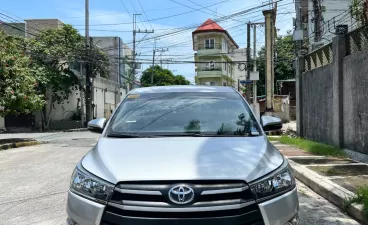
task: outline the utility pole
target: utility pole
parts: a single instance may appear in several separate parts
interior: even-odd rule
[[[156,45],[157,38],[155,38],[154,41],[153,56],[152,68],[151,75],[151,86],[153,86],[153,81],[154,71],[155,61]]]
[[[83,91],[84,87],[83,80],[84,80],[83,73],[83,65],[81,61],[80,66],[80,73],[81,77],[80,82],[80,89],[79,87],[80,93],[81,110],[81,123],[83,128],[85,125],[85,119],[84,115],[85,117],[84,102],[84,89]]]
[[[136,16],[142,14],[133,14],[133,48],[132,65],[132,75],[128,78],[132,79],[129,82],[129,92],[132,88],[132,87],[136,71],[135,73],[136,63],[135,64],[136,51]]]
[[[253,72],[255,72],[257,71],[256,58],[256,26],[258,25],[254,24],[253,25],[253,56]],[[257,102],[257,82],[255,79],[253,82],[253,101],[254,107]]]
[[[322,13],[321,10],[321,4],[319,0],[313,0],[312,3],[313,3],[313,7],[314,17],[312,18],[312,22],[314,22],[315,35],[314,40],[317,43],[321,41],[322,39],[322,33],[323,31],[321,27],[323,27]]]
[[[136,66],[136,34],[139,33],[143,33],[147,34],[150,33],[154,33],[154,30],[149,31],[145,30],[136,30],[137,26],[136,25],[136,17],[142,14],[133,14],[133,48],[132,65],[132,76],[129,78],[131,79],[129,83],[129,90],[133,89],[132,88],[133,80],[134,82],[135,78],[136,70],[135,72]]]
[[[88,122],[93,119],[92,118],[92,99],[91,97],[92,87],[90,79],[90,64],[89,59],[85,62],[86,76],[86,92],[85,96],[86,104],[86,121]],[[86,50],[88,56],[90,52],[90,48],[89,27],[89,0],[85,0],[85,30]]]
[[[272,64],[273,66],[273,38],[272,40],[274,30],[273,21],[274,14],[274,10],[264,10],[263,13],[265,17],[265,34],[266,60],[266,113],[271,112],[273,112],[273,97],[272,88],[273,78],[272,80],[273,69]]]
[[[251,25],[249,21],[247,24],[247,54],[246,58],[247,62],[247,71],[246,82],[247,80],[246,89],[246,99],[249,104],[250,104],[250,95],[251,91],[250,89],[251,85],[249,84],[250,76],[250,43],[250,35]]]
[[[151,86],[153,86],[153,80],[154,72],[155,58],[155,48],[153,51],[153,61],[151,75]]]
[[[156,49],[155,52],[161,52],[160,57],[161,57],[164,52],[169,51],[169,50],[167,47],[166,49],[162,48],[160,49]],[[162,58],[160,58],[160,65],[162,68]]]

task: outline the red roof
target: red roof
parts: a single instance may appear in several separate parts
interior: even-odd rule
[[[194,31],[192,32],[192,36],[197,33],[212,32],[222,32],[226,34],[236,47],[236,48],[240,48],[239,47],[237,44],[226,30],[224,29],[214,21],[211,19],[209,19],[206,21],[199,27]],[[194,43],[193,44],[194,46]]]
[[[208,20],[204,22],[201,26],[197,28],[194,32],[203,31],[209,31],[207,30],[216,31],[214,30],[221,31],[226,31],[223,28],[214,21],[212,19],[208,19]]]

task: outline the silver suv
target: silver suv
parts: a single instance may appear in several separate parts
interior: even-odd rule
[[[110,120],[99,119],[88,122],[89,131],[102,133],[98,143],[77,165],[72,175],[67,207],[69,225],[167,225],[171,224],[182,225],[210,224],[215,225],[239,225],[258,224],[287,225],[298,224],[298,199],[296,185],[287,161],[267,139],[264,131],[281,128],[281,121],[272,117],[263,117],[259,123],[247,103],[237,91],[229,87],[193,86],[168,86],[136,89],[130,92],[113,114]]]

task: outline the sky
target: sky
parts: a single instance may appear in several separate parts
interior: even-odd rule
[[[209,18],[221,20],[217,23],[227,30],[241,48],[246,47],[246,22],[264,22],[264,17],[261,9],[269,9],[269,5],[244,13],[239,12],[268,3],[270,1],[244,0],[90,0],[90,36],[120,36],[126,44],[132,48],[133,13],[142,14],[137,17],[137,29],[146,30],[154,30],[153,34],[137,34],[137,59],[146,62],[152,59],[153,51],[156,36],[156,47],[169,50],[156,55],[156,62],[160,64],[160,59],[168,59],[184,61],[194,61],[194,54],[192,40],[192,32]],[[10,17],[15,21],[20,21],[26,19],[52,18],[59,19],[64,23],[73,25],[83,36],[85,32],[84,19],[85,9],[83,0],[17,0],[7,1],[3,0],[0,6],[0,12]],[[278,34],[282,35],[293,28],[292,19],[295,15],[295,6],[292,0],[280,0],[278,4],[278,12],[276,26],[279,30]],[[184,75],[189,81],[194,82],[195,71],[194,64],[163,64],[163,67],[172,70],[174,74]],[[257,49],[263,46],[265,41],[264,32],[264,27],[258,27],[257,32]],[[239,15],[228,18],[223,18],[238,12]],[[142,69],[149,68],[150,64],[143,64]]]

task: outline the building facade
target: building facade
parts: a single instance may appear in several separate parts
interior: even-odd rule
[[[128,91],[128,83],[130,83],[131,64],[129,62],[132,55],[132,51],[123,41],[120,37],[92,37],[92,42],[106,54],[109,60],[110,65],[109,68],[109,78],[96,77],[93,82],[94,94],[93,98],[94,110],[94,118],[109,118],[119,103],[126,95]]]
[[[294,25],[298,38],[295,37],[295,31],[294,34],[294,40],[299,39],[307,39],[309,43],[306,50],[313,50],[331,42],[335,32],[337,25],[348,25],[349,30],[354,29],[356,23],[354,18],[352,18],[350,9],[352,4],[352,0],[301,0],[299,1],[295,1],[296,17],[294,21]]]
[[[196,51],[194,58],[195,58],[196,73],[195,80],[196,84],[200,85],[223,86],[234,86],[236,82],[236,78],[234,76],[234,65],[232,57],[229,54],[240,47],[237,44],[233,39],[228,32],[211,19],[209,19],[205,22],[192,33],[193,45],[193,50]]]

